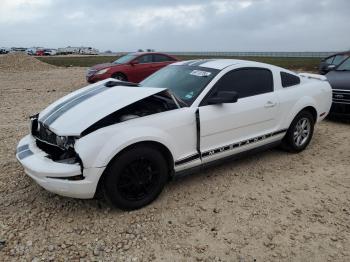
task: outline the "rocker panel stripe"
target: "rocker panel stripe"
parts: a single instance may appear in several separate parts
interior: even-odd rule
[[[203,152],[200,154],[195,154],[182,159],[177,161],[175,161],[175,166],[177,166],[182,165],[200,158],[202,157],[203,158],[207,157],[230,150],[250,144],[255,143],[280,134],[287,132],[287,129],[283,129],[278,131],[270,133],[239,142],[231,144],[217,148]]]

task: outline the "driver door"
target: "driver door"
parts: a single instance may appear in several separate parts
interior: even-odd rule
[[[153,73],[152,62],[152,56],[151,54],[147,54],[141,56],[136,59],[137,63],[133,64],[132,67],[132,74],[134,81],[138,83]]]
[[[223,76],[213,87],[209,94],[203,100],[199,108],[200,118],[200,146],[203,163],[224,157],[249,148],[249,143],[253,143],[255,138],[268,134],[275,131],[277,126],[278,101],[276,95],[273,91],[273,76],[270,70],[262,68],[244,68],[230,71]],[[230,92],[234,91],[238,93],[238,101],[234,103],[212,104],[207,103],[208,99],[214,96],[220,92]],[[244,144],[248,141],[248,144]]]

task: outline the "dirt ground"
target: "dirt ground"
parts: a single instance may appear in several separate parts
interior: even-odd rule
[[[70,68],[36,72],[0,73],[0,261],[151,261],[323,261],[350,261],[350,124],[326,120],[316,127],[314,137],[308,149],[299,154],[291,154],[275,149],[215,167],[194,175],[169,183],[161,195],[153,204],[138,211],[124,212],[112,208],[102,201],[69,199],[52,194],[42,189],[26,176],[15,158],[14,152],[19,139],[28,133],[28,117],[41,110],[51,102],[69,92],[85,85],[84,68]]]

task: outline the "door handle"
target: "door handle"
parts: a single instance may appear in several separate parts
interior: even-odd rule
[[[276,106],[278,104],[276,102],[268,101],[265,105],[264,107],[267,108],[271,108]]]

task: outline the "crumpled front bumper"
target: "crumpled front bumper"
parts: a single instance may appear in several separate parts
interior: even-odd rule
[[[94,197],[99,179],[105,168],[91,168],[83,169],[83,175],[84,179],[80,180],[70,180],[67,178],[81,175],[82,173],[81,167],[79,163],[72,164],[58,163],[48,158],[46,153],[36,146],[35,139],[30,135],[26,135],[18,144],[16,152],[16,157],[24,168],[26,174],[32,178],[37,183],[48,191],[64,196],[76,198],[88,199]]]

